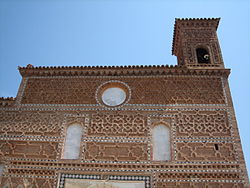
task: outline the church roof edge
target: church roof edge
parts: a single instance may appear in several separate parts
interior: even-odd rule
[[[139,76],[174,75],[224,75],[228,76],[230,73],[230,69],[221,69],[218,67],[211,65],[211,67],[205,67],[201,69],[194,69],[196,68],[190,69],[185,66],[175,65],[148,65],[144,66],[142,65],[120,66],[43,66],[35,67],[29,64],[25,67],[18,67],[20,73],[23,77],[38,76]]]
[[[0,107],[6,107],[10,106],[14,104],[16,98],[12,97],[0,97]]]
[[[65,70],[78,69],[84,70],[82,69],[126,69],[143,68],[173,68],[182,67],[178,65],[133,65],[109,66],[89,66],[40,66],[36,67],[30,64],[29,64],[25,67],[18,67],[19,70],[29,69],[50,70],[57,70],[61,69]]]

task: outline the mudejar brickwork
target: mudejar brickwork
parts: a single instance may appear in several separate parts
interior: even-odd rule
[[[143,66],[119,66],[105,67],[101,66],[67,67],[35,67],[31,65],[19,68],[22,79],[16,98],[0,98],[0,143],[1,187],[6,188],[91,188],[192,188],[242,188],[248,186],[248,178],[233,106],[228,83],[229,69],[225,68],[216,32],[220,19],[176,19],[174,30],[173,48],[172,53],[177,56],[178,65],[174,66],[163,65]]]

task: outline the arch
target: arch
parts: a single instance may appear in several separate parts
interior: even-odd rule
[[[197,47],[199,48],[196,48],[196,52],[197,60],[199,64],[209,64],[210,62],[210,56],[209,51],[205,48],[201,47]]]
[[[153,128],[152,136],[153,146],[153,160],[158,161],[164,161],[169,160],[171,159],[170,134],[170,129],[166,126],[163,124],[159,124]]]
[[[78,159],[80,154],[81,137],[82,135],[82,126],[78,124],[72,124],[74,125],[70,125],[67,129],[66,137],[64,145],[63,154],[62,158],[65,159]]]

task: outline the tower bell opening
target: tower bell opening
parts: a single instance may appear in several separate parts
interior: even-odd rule
[[[198,48],[197,47],[196,52],[198,63],[203,64],[209,64],[210,62],[210,56],[207,50],[203,48]]]

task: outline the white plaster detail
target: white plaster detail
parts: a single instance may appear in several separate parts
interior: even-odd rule
[[[81,139],[82,131],[82,127],[80,125],[76,124],[68,127],[67,131],[66,138],[64,146],[63,155],[63,159],[77,159],[79,158],[80,150]]]
[[[127,104],[131,97],[131,90],[129,86],[125,83],[118,80],[112,80],[105,82],[100,85],[97,89],[95,95],[96,100],[98,104],[95,104],[96,108],[99,105],[105,106],[106,111],[107,110],[112,109],[110,110],[115,110],[119,108],[120,110],[121,106],[122,106]],[[119,105],[112,106],[105,104],[102,97],[104,92],[105,91],[109,88],[117,88],[122,89],[125,93],[125,100]]]
[[[153,142],[153,160],[158,161],[162,161],[169,160],[171,159],[170,144],[170,132],[169,128],[164,125],[160,124],[162,125],[158,125],[153,128],[152,140]]]
[[[77,179],[68,179],[66,178],[65,184],[65,188],[76,188],[80,187],[89,188],[145,188],[145,182],[143,181],[113,181],[99,180],[95,180]]]
[[[118,87],[110,87],[112,88],[108,88],[103,92],[102,97],[102,99],[103,103],[109,106],[116,106],[121,104],[125,101],[126,97],[126,92],[122,89]]]
[[[4,168],[4,164],[0,164],[0,178],[2,176]]]

